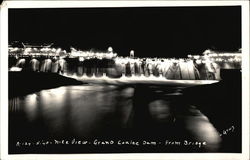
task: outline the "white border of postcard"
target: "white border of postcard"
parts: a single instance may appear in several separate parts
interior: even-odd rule
[[[65,159],[72,159],[76,160],[81,159],[103,159],[107,160],[114,159],[124,159],[128,160],[133,159],[165,159],[180,160],[184,159],[193,160],[208,160],[212,159],[227,160],[249,160],[249,85],[249,3],[247,0],[237,1],[197,1],[119,1],[67,1],[10,1],[4,1],[1,5],[1,18],[0,16],[1,24],[1,33],[0,50],[1,48],[0,56],[1,60],[0,64],[1,90],[0,102],[1,106],[1,142],[0,140],[1,148],[0,153],[3,160],[9,159],[13,160],[18,159],[26,160],[35,159],[48,159],[52,160]],[[96,7],[121,7],[144,6],[217,6],[234,6],[238,5],[242,6],[242,80],[243,84],[242,88],[243,93],[242,98],[243,105],[242,110],[242,134],[243,138],[242,143],[242,153],[234,154],[236,153],[179,153],[143,154],[95,154],[28,154],[8,155],[8,8],[65,8]]]

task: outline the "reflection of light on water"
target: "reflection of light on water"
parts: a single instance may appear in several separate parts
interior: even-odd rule
[[[65,121],[65,112],[67,112],[66,107],[67,94],[66,89],[68,88],[62,87],[58,88],[46,90],[44,90],[40,92],[40,99],[39,99],[41,106],[41,112],[43,117],[47,124],[50,129],[51,132],[55,132],[59,133],[62,132]]]
[[[65,88],[61,87],[60,88],[52,89],[49,90],[50,94],[53,96],[59,96],[60,97],[65,94],[66,91]]]
[[[156,120],[157,121],[163,122],[165,121],[169,121],[170,117],[171,119],[171,114],[172,114],[170,110],[170,102],[163,100],[156,100],[150,103],[149,104],[149,110],[151,115],[152,113],[152,118]]]
[[[27,116],[30,121],[32,121],[36,118],[37,114],[37,108],[38,110],[37,106],[38,108],[37,103],[37,96],[36,94],[32,94],[27,96],[26,97],[24,101],[25,103],[24,107],[24,111],[25,111]]]
[[[16,98],[13,98],[9,100],[9,111],[12,112],[18,112],[20,109],[20,100],[17,96]]]
[[[102,129],[106,129],[112,131],[113,127],[118,124],[122,126],[127,126],[133,112],[133,103],[134,87],[120,88],[113,85],[80,85],[78,86],[68,86],[45,90],[43,90],[37,93],[25,96],[22,103],[18,102],[25,111],[25,115],[29,121],[39,120],[43,122],[51,135],[60,135],[64,133],[68,133],[73,136],[86,137],[101,133]],[[183,125],[197,141],[203,141],[207,142],[207,150],[211,151],[215,151],[219,148],[220,138],[216,130],[206,117],[202,115],[198,116],[193,116],[189,118],[184,118]],[[149,110],[154,118],[156,118],[158,122],[166,122],[166,120],[172,120],[168,102],[158,100],[151,103],[149,103]],[[28,128],[28,131],[32,132],[33,131]]]
[[[209,121],[207,117],[203,115],[199,115],[201,116],[196,116],[185,119],[185,123],[188,130],[195,139],[196,140],[200,141],[204,141],[207,143],[206,148],[206,150],[211,151],[215,151],[220,147],[221,139],[218,132],[215,128]]]
[[[50,101],[59,101],[63,100],[64,97],[65,99],[64,95],[65,97],[66,89],[64,87],[60,87],[60,88],[51,89],[47,90],[44,90],[40,92],[42,98],[45,99],[49,100]]]
[[[40,91],[39,99],[41,106],[41,112],[43,117],[51,131],[55,133],[59,133],[64,131],[65,124],[70,124],[73,132],[80,136],[83,134],[85,135],[95,128],[94,126],[100,119],[100,115],[113,111],[114,99],[115,98],[113,89],[117,87],[111,86],[93,85],[84,85],[80,86],[70,86]]]
[[[66,97],[66,88],[62,87],[58,88],[46,90],[41,91],[40,93],[42,101],[40,102],[44,104],[44,109],[55,109],[60,108],[63,104]]]

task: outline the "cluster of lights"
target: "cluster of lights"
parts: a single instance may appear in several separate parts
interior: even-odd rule
[[[56,56],[65,55],[67,54],[66,50],[62,50],[61,48],[50,48],[46,47],[42,48],[29,47],[25,48],[21,48],[15,47],[16,48],[10,47],[9,48],[9,54],[11,55],[15,55],[17,54],[22,55],[39,56]]]
[[[171,64],[173,63],[190,62],[194,62],[191,59],[187,58],[184,59],[184,58],[177,59],[173,58],[142,58],[144,59],[140,58],[136,58],[124,57],[116,57],[115,60],[115,62],[125,64],[129,63],[128,62],[133,64],[134,63],[142,63],[143,61],[147,63],[154,64],[171,63]]]
[[[117,55],[116,53],[112,53],[98,52],[82,51],[78,51],[74,52],[71,52],[70,55],[71,58],[78,57],[80,58],[78,59],[89,59],[96,58],[101,59],[105,58],[110,59],[116,57]]]
[[[21,50],[21,48],[15,47],[9,47],[8,50],[9,48],[9,52],[16,52]]]
[[[231,63],[240,63],[242,61],[241,50],[240,48],[239,51],[232,53],[226,53],[228,52],[222,53],[217,53],[214,51],[208,49],[206,50],[205,50],[203,54],[205,56],[193,56],[194,60],[195,59],[198,59],[207,60],[207,59],[213,62],[222,63],[220,62]],[[191,57],[192,57],[192,56],[188,55]]]
[[[206,56],[213,57],[223,57],[221,56],[225,57],[238,56],[239,56],[239,53],[211,53],[213,54],[209,54]]]
[[[107,51],[108,52],[99,52],[85,51],[77,50],[73,48],[71,48],[71,54],[70,52],[69,57],[73,58],[78,57],[79,59],[79,61],[84,61],[86,59],[91,59],[95,58],[100,59],[111,59],[117,57],[117,53],[113,53],[113,51],[112,47],[109,47]]]
[[[241,60],[242,62],[241,57],[231,57],[229,58],[211,58],[210,57],[211,61],[216,62],[241,62]]]
[[[19,53],[19,54],[23,52],[23,49],[21,48],[16,47],[12,48],[14,47],[10,47],[9,46],[8,51],[10,55],[15,55]]]
[[[241,62],[242,60],[241,54],[237,53],[215,53],[214,51],[208,50],[204,51],[203,55],[188,55],[188,58],[178,58],[180,59],[172,58],[152,58],[148,57],[143,59],[134,57],[134,52],[132,49],[130,52],[130,57],[117,57],[117,53],[114,53],[112,47],[108,47],[107,52],[101,52],[85,51],[77,50],[71,47],[71,51],[68,55],[65,50],[63,50],[60,48],[52,48],[47,46],[45,47],[40,48],[32,47],[27,47],[23,48],[13,47],[9,46],[9,54],[11,55],[15,55],[19,54],[21,55],[42,56],[62,56],[60,57],[68,56],[71,58],[79,58],[79,61],[83,61],[86,59],[90,59],[94,58],[101,59],[109,59],[116,58],[116,61],[123,63],[131,62],[129,63],[140,62],[146,60],[147,63],[156,63],[165,62],[178,63],[184,61],[196,60],[197,65],[198,64],[205,63],[211,63],[230,62],[232,63],[237,62]]]
[[[218,54],[215,53],[211,54],[202,56],[196,55],[188,55],[189,58],[194,59],[197,61],[195,62],[202,63],[206,63],[208,60],[212,62],[219,62],[217,63],[223,62],[238,63],[242,61],[242,59],[241,54],[237,54],[231,53],[233,54],[228,53],[222,54],[223,53]]]

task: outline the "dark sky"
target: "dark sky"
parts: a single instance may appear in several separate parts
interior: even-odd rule
[[[132,48],[135,52],[135,56],[144,57],[148,56],[153,57],[185,57],[189,54],[201,54],[205,49],[210,48],[223,51],[234,51],[241,48],[241,6],[231,6],[229,7],[151,7],[113,8],[101,8],[47,9],[9,9],[9,41],[19,41],[33,43],[47,43],[51,42],[66,49],[72,46],[79,49],[88,50],[92,48],[99,50],[106,50],[109,46],[113,47],[114,51],[123,56],[128,54]]]

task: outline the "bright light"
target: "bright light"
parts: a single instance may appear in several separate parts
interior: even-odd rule
[[[211,52],[212,51],[208,49],[206,50],[205,50],[203,54],[210,54]]]
[[[81,62],[84,61],[84,57],[79,57],[79,61]]]
[[[203,62],[201,60],[197,60],[196,62],[197,64],[201,64]]]
[[[108,52],[113,52],[113,48],[112,47],[108,47]]]
[[[58,54],[61,52],[61,48],[59,48],[56,50],[56,54],[57,52]]]
[[[11,66],[10,71],[16,71],[14,72],[22,71],[22,68],[16,67],[12,67]]]
[[[201,57],[197,55],[193,57],[195,58],[193,59],[199,59]]]
[[[56,49],[54,48],[52,48],[52,52],[56,52]]]

